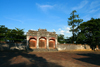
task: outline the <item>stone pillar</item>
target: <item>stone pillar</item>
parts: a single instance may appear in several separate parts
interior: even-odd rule
[[[58,44],[57,37],[57,33],[56,35],[55,44],[55,48],[57,48],[57,42]]]
[[[47,49],[49,49],[49,38],[47,36]]]
[[[56,40],[55,43],[55,48],[57,48],[57,39],[54,40]]]
[[[29,45],[28,40],[29,42],[29,36],[26,36],[26,49],[28,49]]]
[[[36,48],[39,48],[39,37],[37,37],[37,43]]]

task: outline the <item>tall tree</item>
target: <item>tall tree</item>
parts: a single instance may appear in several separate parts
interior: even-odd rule
[[[71,30],[69,31],[72,31],[73,36],[72,41],[73,44],[74,42],[75,31],[76,33],[77,31],[78,30],[74,28],[77,26],[79,26],[79,24],[84,20],[82,19],[78,19],[79,17],[79,15],[75,15],[76,11],[77,10],[73,10],[70,15],[71,15],[69,19],[68,17],[69,22],[68,20],[68,25],[71,26]]]

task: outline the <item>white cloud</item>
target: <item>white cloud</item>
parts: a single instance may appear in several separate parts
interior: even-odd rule
[[[81,12],[85,11],[83,12],[86,13],[94,13],[100,10],[100,1],[96,1],[98,0],[90,2],[89,1],[89,5],[88,3],[86,7],[81,9]]]
[[[37,3],[36,4],[41,10],[46,11],[49,9],[51,9],[55,6],[49,5],[41,5]]]
[[[93,1],[90,5],[90,9],[96,8],[96,7],[100,6],[100,1],[99,0],[97,1]]]
[[[70,27],[68,27],[64,26],[64,29],[69,30],[70,30]]]
[[[55,29],[52,30],[55,32]]]
[[[63,36],[65,31],[64,30],[60,30],[60,34],[63,34]]]
[[[74,10],[78,9],[82,9],[86,4],[87,6],[88,1],[84,0],[86,1],[82,1],[78,6],[71,8]]]
[[[29,29],[32,30],[34,29]]]
[[[100,8],[96,9],[92,9],[89,13],[92,13],[100,10]]]
[[[93,17],[94,18],[99,18],[100,8],[100,1],[98,0],[99,1],[95,0],[97,1],[89,1],[89,3],[85,5],[87,6],[85,6],[81,9],[78,11],[81,11],[79,12],[83,14],[83,16],[81,17],[84,21],[88,21],[89,20]],[[83,12],[84,13],[82,13],[82,12]]]
[[[59,33],[57,34],[61,34],[64,35],[65,31],[60,28],[58,29]]]
[[[70,30],[70,28],[65,26],[66,33],[65,31],[66,35],[68,33],[72,33],[68,31]]]
[[[70,37],[72,35],[70,31],[69,32],[70,28],[70,27],[63,26],[63,27],[58,29],[58,31],[56,31],[58,35],[59,34],[65,35],[66,38],[67,36]]]
[[[66,33],[71,33],[68,31],[66,31]]]
[[[60,31],[61,29],[62,28],[57,29]]]

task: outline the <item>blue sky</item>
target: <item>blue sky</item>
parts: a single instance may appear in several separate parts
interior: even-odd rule
[[[91,17],[96,18],[100,18],[100,0],[0,0],[0,25],[4,25],[9,28],[12,29],[14,29],[16,27],[22,29],[26,32],[30,29],[33,30],[38,30],[39,28],[44,29],[46,29],[51,32],[55,31],[58,34],[63,34],[67,37],[69,37],[73,34],[70,32],[69,33],[70,27],[68,25],[68,21],[67,23],[69,16],[70,18],[70,13],[74,10],[78,11],[77,12],[76,14],[79,14],[80,19],[83,19],[85,21],[90,20]]]

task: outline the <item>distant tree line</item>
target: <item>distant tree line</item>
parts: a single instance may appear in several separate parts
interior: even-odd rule
[[[26,37],[26,35],[24,35],[24,33],[23,29],[16,28],[14,29],[10,29],[4,26],[5,25],[0,25],[0,42],[19,42],[23,41]]]
[[[74,14],[76,11],[77,10],[72,11],[70,18],[67,19],[69,19],[68,24],[70,26],[72,26],[70,32],[71,30],[73,35],[70,37],[66,39],[65,37],[64,39],[64,35],[60,35],[62,34],[58,35],[58,42],[61,43],[70,43],[83,44],[87,44],[93,46],[93,47],[100,46],[100,18],[96,19],[92,18],[89,20],[85,22],[81,22],[84,20],[82,19],[76,19],[74,18],[79,18],[79,16]]]

